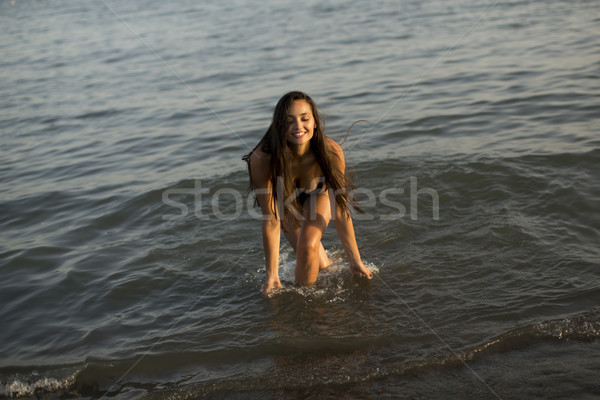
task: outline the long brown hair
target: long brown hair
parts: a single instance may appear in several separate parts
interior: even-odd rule
[[[351,180],[346,175],[345,171],[340,171],[333,159],[340,156],[330,150],[324,130],[324,124],[316,105],[310,96],[300,91],[292,91],[281,97],[275,108],[271,124],[262,138],[254,149],[242,158],[248,163],[248,168],[250,173],[250,156],[258,149],[265,153],[270,155],[271,174],[269,178],[272,188],[273,198],[272,211],[277,216],[277,201],[279,194],[285,200],[294,198],[294,201],[284,201],[283,204],[289,204],[293,210],[284,210],[284,212],[292,211],[302,216],[302,207],[297,198],[297,189],[290,173],[291,148],[285,136],[288,128],[288,112],[293,100],[305,100],[310,106],[315,122],[314,132],[310,142],[310,147],[324,175],[326,187],[334,190],[336,202],[344,214],[349,215],[349,203],[358,209],[349,198],[348,193],[354,186]],[[250,174],[250,188],[254,190],[254,185]],[[277,177],[281,177],[280,184]]]

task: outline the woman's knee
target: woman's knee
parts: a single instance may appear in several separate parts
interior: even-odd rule
[[[318,256],[320,248],[320,240],[311,239],[307,239],[300,237],[296,245],[297,256],[309,257],[314,256]]]
[[[312,285],[317,279],[320,265],[319,254],[319,246],[315,246],[312,241],[299,241],[297,248],[297,260],[295,274],[296,282],[302,285]]]

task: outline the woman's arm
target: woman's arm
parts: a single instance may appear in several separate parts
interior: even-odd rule
[[[280,223],[279,219],[273,212],[272,206],[273,196],[270,178],[270,170],[269,155],[256,150],[249,159],[250,165],[251,177],[258,202],[261,208],[262,214],[262,234],[265,257],[266,281],[263,287],[263,295],[267,296],[268,292],[274,288],[281,288],[281,284],[279,279],[278,270],[280,239]]]
[[[349,215],[343,213],[339,206],[336,203],[336,212],[334,222],[335,227],[341,242],[353,274],[360,276],[365,276],[371,280],[372,274],[362,261],[360,255],[356,241],[352,219]]]
[[[266,281],[263,287],[263,295],[267,295],[270,290],[274,288],[282,288],[279,278],[278,269],[280,238],[280,226],[279,221],[269,220],[264,220],[262,223],[262,233],[265,256]]]
[[[353,223],[350,215],[343,212],[334,199],[332,199],[332,204],[335,204],[335,210],[334,225],[341,242],[353,274],[360,276],[365,276],[369,279],[372,279],[372,274],[362,261],[360,255],[356,241]],[[329,147],[336,156],[332,158],[336,161],[336,167],[345,174],[345,161],[342,148],[330,138],[329,143]]]

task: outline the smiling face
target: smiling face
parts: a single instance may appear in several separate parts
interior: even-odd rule
[[[315,121],[310,104],[304,100],[294,100],[290,105],[287,116],[287,126],[286,139],[290,144],[297,145],[304,145],[308,144],[314,133]]]

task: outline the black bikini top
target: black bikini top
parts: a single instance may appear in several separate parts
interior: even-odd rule
[[[298,192],[297,196],[299,203],[303,206],[306,200],[313,195],[319,194],[322,193],[325,186],[325,178],[323,177],[319,177],[317,185],[315,189],[309,192],[304,191],[298,188],[297,190]]]

